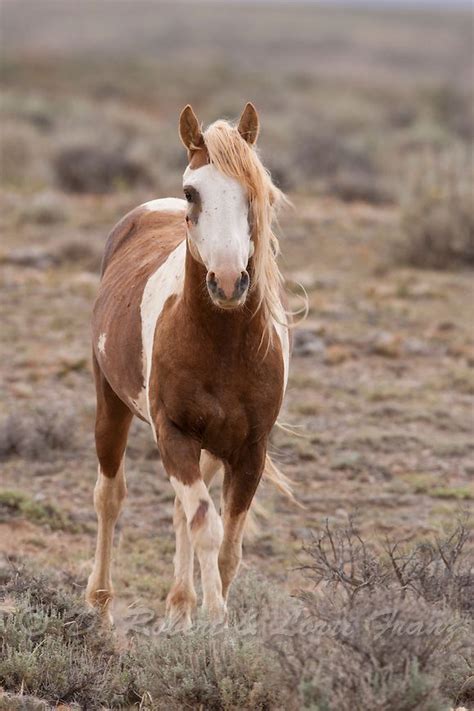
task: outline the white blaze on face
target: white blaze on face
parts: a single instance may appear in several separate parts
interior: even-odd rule
[[[248,218],[248,202],[245,189],[237,179],[224,175],[212,163],[197,169],[186,168],[183,178],[183,186],[193,187],[199,194],[201,210],[198,215],[197,224],[189,223],[189,235],[208,271],[218,274],[220,270],[231,270],[238,274],[247,268],[251,248]]]

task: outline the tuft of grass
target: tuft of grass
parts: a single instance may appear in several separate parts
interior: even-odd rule
[[[467,158],[460,160],[443,161],[431,159],[414,181],[411,190],[401,205],[401,229],[402,237],[396,245],[397,258],[404,263],[421,268],[448,269],[474,265],[474,202],[472,198],[473,170],[471,161]]]
[[[17,516],[21,516],[36,524],[49,526],[53,530],[63,530],[72,532],[76,532],[80,530],[80,526],[67,513],[51,502],[45,502],[35,501],[22,492],[13,490],[0,490],[0,522],[8,520],[13,517]]]
[[[439,498],[446,499],[469,500],[474,499],[474,488],[467,486],[459,486],[457,487],[438,487],[432,490],[430,493],[431,496]]]

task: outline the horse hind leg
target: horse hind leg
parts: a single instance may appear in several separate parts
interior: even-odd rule
[[[188,530],[186,515],[182,503],[176,495],[174,506],[173,522],[176,536],[176,551],[174,559],[174,581],[166,602],[166,619],[162,630],[186,630],[191,626],[193,613],[196,607],[197,599],[194,584],[194,554],[193,545]],[[221,462],[203,449],[200,459],[200,466],[201,476],[205,483],[209,487],[215,475],[221,466]]]
[[[98,521],[98,531],[93,570],[89,578],[86,593],[86,599],[89,604],[99,610],[104,621],[112,623],[110,604],[113,597],[113,589],[111,577],[111,558],[115,526],[127,491],[124,468],[124,457],[128,433],[133,414],[115,394],[101,372],[94,357],[94,366],[97,396],[97,405],[95,434],[97,455],[99,461],[98,476],[94,491],[94,503]]]

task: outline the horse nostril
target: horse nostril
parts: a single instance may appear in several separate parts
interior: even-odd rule
[[[240,286],[243,292],[248,286],[249,284],[249,276],[246,270],[241,272]]]
[[[246,271],[242,271],[240,277],[236,283],[236,291],[238,296],[241,296],[246,290],[249,284],[249,276],[247,272]]]
[[[209,288],[211,292],[215,293],[217,291],[218,285],[216,277],[214,272],[210,271],[212,272],[208,272],[207,279],[208,288]]]

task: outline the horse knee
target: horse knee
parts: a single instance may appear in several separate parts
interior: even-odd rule
[[[122,505],[127,493],[127,489],[123,469],[123,465],[121,465],[117,473],[114,477],[110,477],[103,474],[100,467],[96,484],[94,490],[94,503],[97,514],[112,518],[117,518],[120,512]]]

